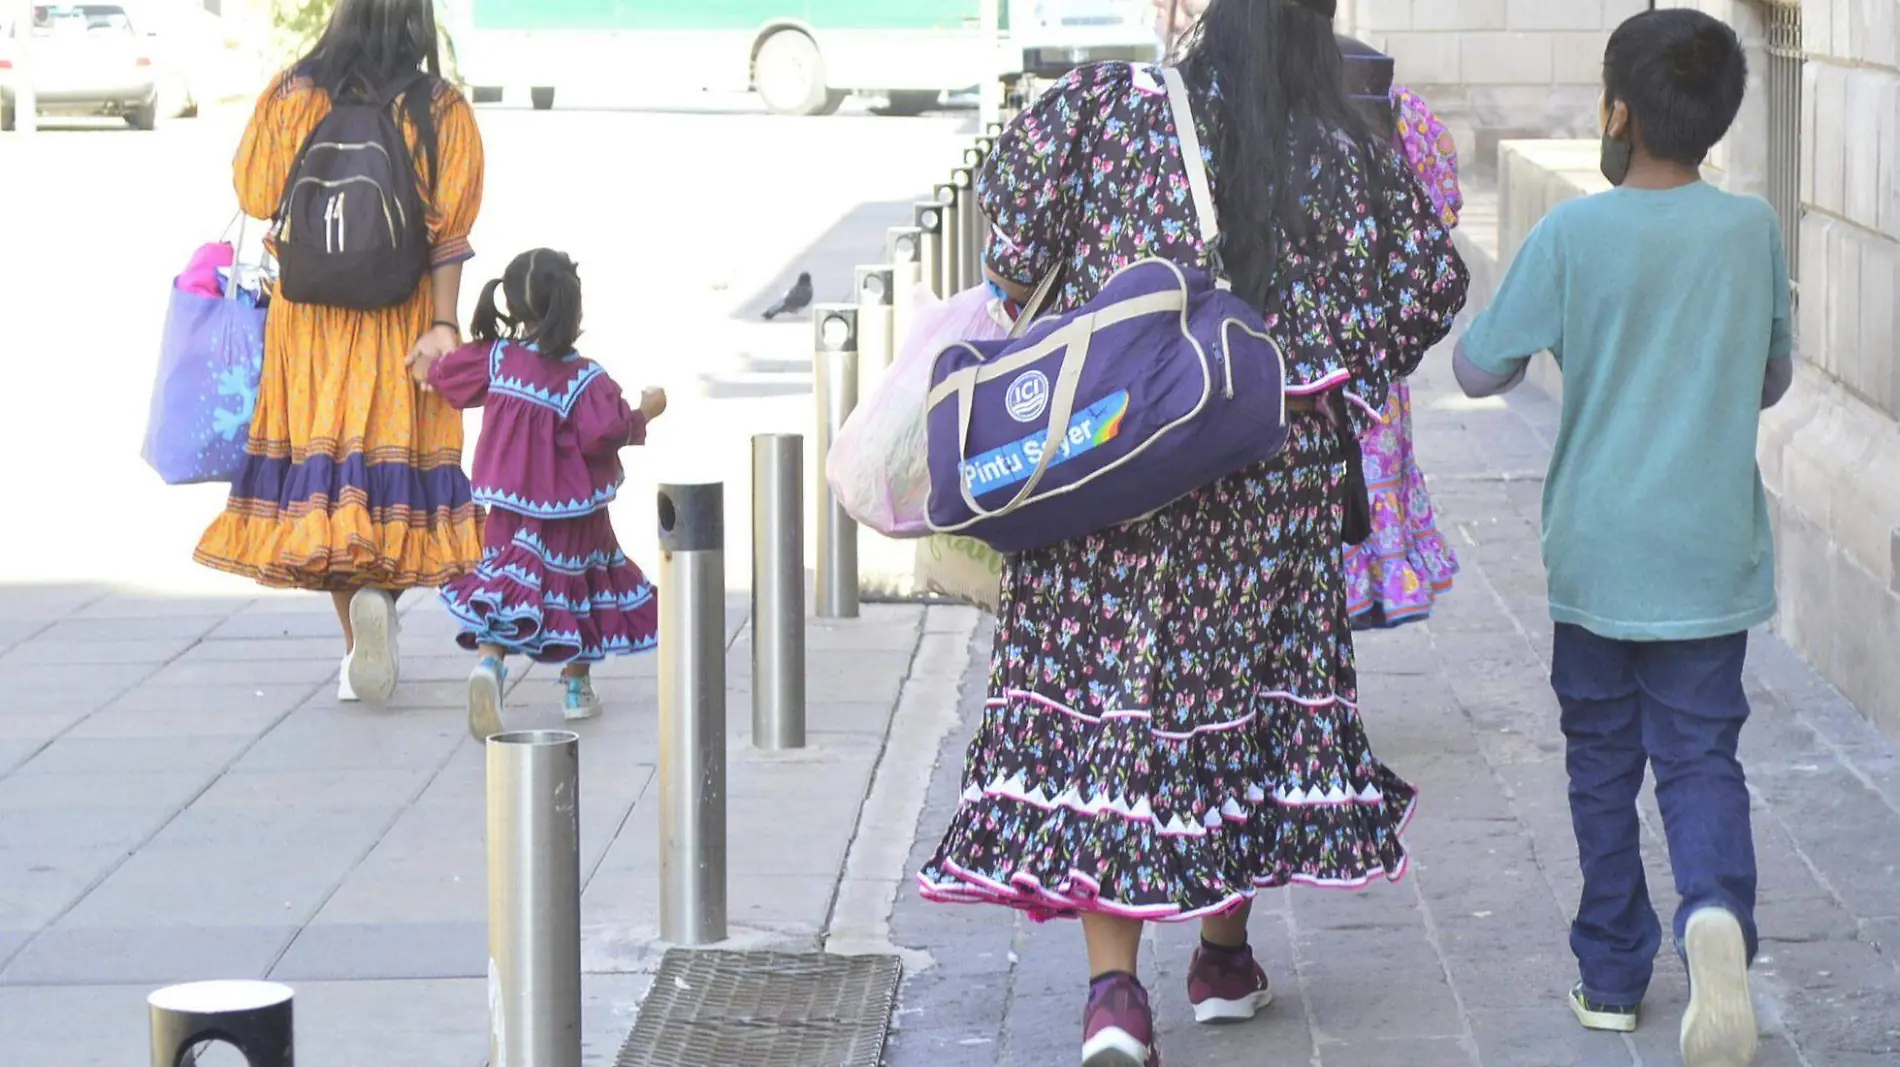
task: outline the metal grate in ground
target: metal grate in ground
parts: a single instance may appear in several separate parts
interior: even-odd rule
[[[879,1067],[903,968],[897,957],[670,950],[663,958],[651,990],[616,1061],[616,1067]]]

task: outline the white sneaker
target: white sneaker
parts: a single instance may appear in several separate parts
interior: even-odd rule
[[[358,703],[359,699],[351,685],[350,678],[350,670],[351,656],[347,652],[342,659],[340,665],[337,699],[339,703]]]
[[[398,660],[397,636],[398,628],[394,599],[382,590],[366,588],[356,591],[348,607],[355,644],[345,662],[344,681],[356,698],[372,703],[386,703],[393,694],[397,682]]]
[[[485,744],[488,738],[504,732],[503,710],[505,670],[501,662],[485,656],[472,671],[468,684],[468,729],[473,739]]]
[[[1690,1001],[1681,1026],[1680,1047],[1685,1067],[1747,1067],[1754,1062],[1758,1041],[1757,1023],[1748,981],[1748,960],[1744,933],[1737,918],[1725,908],[1709,907],[1697,910],[1686,923],[1683,942],[1690,980]]]
[[[591,675],[564,677],[563,717],[567,721],[579,721],[590,720],[601,715],[603,706],[591,683]]]

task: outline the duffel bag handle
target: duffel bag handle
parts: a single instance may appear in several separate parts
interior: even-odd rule
[[[982,507],[959,470],[959,488],[966,505],[978,519],[996,518],[1009,514],[1027,502],[1052,465],[1058,439],[1066,439],[1083,368],[1086,362],[1095,324],[1094,315],[1083,315],[1064,326],[1059,335],[1065,336],[1063,361],[1052,389],[1048,423],[1045,427],[1042,456],[1028,479],[1009,502],[994,510]],[[959,371],[957,387],[959,428],[958,449],[960,464],[968,460],[978,366]]]

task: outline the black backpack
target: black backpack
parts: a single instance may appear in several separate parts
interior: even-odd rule
[[[412,297],[430,265],[427,207],[403,130],[392,109],[405,93],[425,84],[429,76],[418,71],[368,96],[340,97],[303,144],[291,168],[276,216],[275,249],[283,298],[291,302],[369,311],[400,305]],[[431,142],[429,174],[433,183],[436,160]]]

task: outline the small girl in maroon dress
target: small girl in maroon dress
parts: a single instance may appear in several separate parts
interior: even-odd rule
[[[458,409],[486,409],[472,472],[473,498],[488,509],[482,562],[474,572],[445,586],[441,595],[464,629],[457,641],[482,656],[469,681],[469,729],[478,740],[502,731],[503,660],[511,653],[563,667],[564,715],[569,720],[593,718],[602,710],[590,678],[590,665],[612,654],[629,654],[654,648],[657,628],[655,589],[620,549],[607,512],[624,477],[619,451],[645,441],[647,425],[667,408],[663,390],[645,389],[635,409],[602,367],[574,350],[581,324],[581,289],[575,263],[561,252],[540,249],[519,255],[481,294],[472,330],[475,341],[438,359],[411,356],[414,377]],[[506,297],[507,315],[497,308],[496,289]]]

